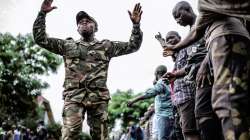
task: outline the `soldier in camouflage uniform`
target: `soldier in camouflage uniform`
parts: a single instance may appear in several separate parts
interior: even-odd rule
[[[64,97],[63,119],[62,138],[64,140],[78,140],[82,127],[85,111],[88,116],[87,121],[90,128],[90,133],[93,140],[108,140],[108,134],[107,124],[108,114],[107,109],[110,96],[106,85],[108,66],[111,59],[113,57],[119,56],[135,52],[139,49],[142,41],[142,33],[140,29],[140,21],[142,13],[140,3],[136,4],[132,13],[129,10],[129,15],[133,25],[133,30],[129,42],[122,42],[105,40],[99,41],[93,37],[97,29],[97,22],[85,12],[81,11],[77,14],[76,19],[79,34],[82,36],[80,40],[75,41],[71,39],[64,40],[60,39],[47,37],[45,27],[45,15],[57,7],[51,7],[52,0],[45,0],[42,5],[39,13],[33,25],[33,33],[35,41],[38,45],[52,52],[63,56],[65,64],[65,77],[63,97]]]

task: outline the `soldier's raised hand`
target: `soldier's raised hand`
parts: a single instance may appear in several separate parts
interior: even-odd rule
[[[141,9],[140,3],[137,3],[134,8],[131,14],[131,11],[128,10],[129,15],[131,20],[133,23],[134,24],[139,24],[141,19],[141,16],[143,12]]]
[[[44,0],[41,7],[41,11],[43,11],[47,13],[51,11],[53,11],[51,10],[58,8],[55,6],[51,6],[51,5],[53,1],[54,0]]]

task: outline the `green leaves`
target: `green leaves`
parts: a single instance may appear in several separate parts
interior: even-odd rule
[[[123,122],[123,127],[125,128],[127,127],[129,122],[131,121],[136,122],[138,122],[140,117],[142,117],[144,113],[147,109],[150,104],[153,103],[153,99],[147,100],[142,101],[134,104],[132,108],[127,107],[127,102],[131,99],[142,94],[143,93],[139,93],[135,94],[132,90],[124,91],[117,90],[114,94],[112,94],[111,100],[109,104],[108,110],[109,114],[109,122],[110,128],[112,128],[116,119],[121,119]]]
[[[39,75],[48,74],[49,71],[56,72],[58,66],[62,63],[62,59],[54,54],[47,51],[41,48],[36,45],[31,34],[23,35],[19,35],[15,37],[8,33],[2,34],[0,32],[0,111],[0,121],[7,119],[10,119],[16,121],[26,118],[28,113],[34,112],[36,105],[34,99],[36,94],[40,94],[42,89],[46,88],[49,86],[47,82],[41,81],[38,77]]]

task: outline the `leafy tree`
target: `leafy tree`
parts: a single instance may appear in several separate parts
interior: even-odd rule
[[[62,134],[61,133],[61,129],[62,127],[60,123],[51,123],[53,124],[49,124],[46,126],[48,131],[48,135],[50,139],[52,139],[59,140]]]
[[[88,134],[84,132],[81,132],[80,135],[80,140],[92,140],[91,136]]]
[[[23,120],[28,117],[36,117],[37,115],[35,108],[37,107],[35,99],[35,95],[40,94],[42,89],[48,88],[48,83],[42,81],[37,77],[40,75],[47,74],[51,71],[52,72],[56,72],[57,68],[62,62],[61,58],[39,47],[35,44],[31,35],[30,34],[24,35],[19,35],[15,37],[8,33],[2,34],[0,32],[0,121],[7,120],[12,120],[15,122]]]
[[[127,101],[133,98],[142,94],[143,93],[139,93],[135,94],[132,90],[124,91],[117,90],[113,95],[112,93],[111,101],[108,108],[109,118],[109,124],[111,129],[114,125],[116,119],[121,119],[123,122],[122,126],[125,128],[127,127],[129,122],[131,121],[136,122],[138,122],[140,117],[142,117],[146,111],[148,107],[153,101],[155,99],[145,100],[134,104],[132,108],[127,107]]]

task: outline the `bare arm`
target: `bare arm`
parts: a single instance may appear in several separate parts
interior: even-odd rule
[[[157,82],[153,87],[148,89],[149,90],[146,90],[145,94],[137,97],[133,99],[128,102],[128,106],[132,106],[132,104],[141,100],[147,99],[157,96],[158,94],[166,92],[166,87],[164,83],[160,81],[161,82]]]
[[[163,56],[165,57],[170,55],[173,54],[169,52],[174,51],[178,51],[189,46],[190,45],[191,45],[196,42],[200,40],[204,35],[205,30],[204,29],[200,29],[198,30],[194,28],[195,29],[192,29],[186,37],[187,38],[185,38],[180,42],[175,45],[169,45],[168,43],[166,47],[164,47]]]
[[[127,106],[130,107],[135,103],[137,102],[145,99],[143,94],[142,96],[141,94],[141,96],[136,97],[133,99],[129,101],[128,100]]]
[[[185,38],[180,42],[177,44],[176,45],[173,49],[176,51],[180,50],[181,49],[185,48],[190,45],[198,41],[202,38],[204,34],[200,31],[195,29],[194,29],[190,31],[186,38]]]
[[[182,77],[186,75],[187,74],[185,68],[185,67],[181,69],[173,72],[168,72],[164,74],[161,78],[163,79],[167,79],[170,83],[171,82],[175,81],[176,78]]]
[[[183,68],[174,72],[176,78],[182,77],[186,75],[187,74],[185,68]]]

